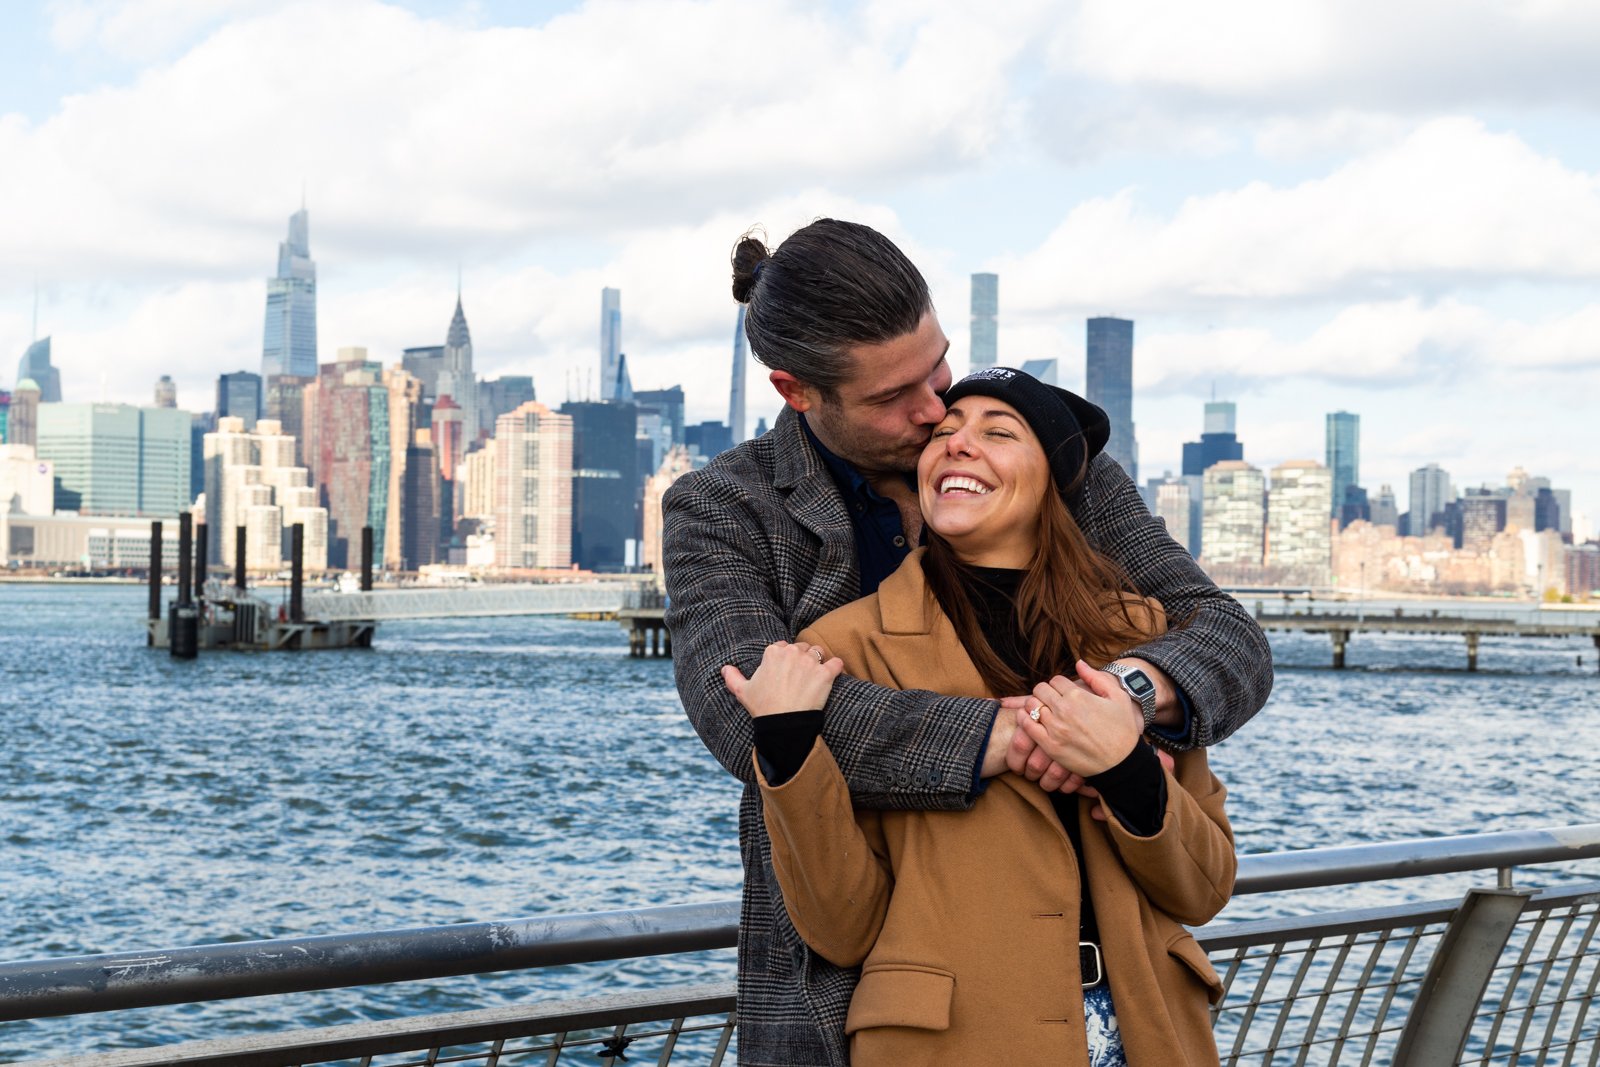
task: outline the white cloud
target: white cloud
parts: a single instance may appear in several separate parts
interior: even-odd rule
[[[726,0],[591,4],[537,28],[476,29],[429,20],[368,0],[290,4],[230,21],[171,63],[150,68],[132,84],[76,95],[38,126],[9,115],[0,125],[0,199],[33,207],[0,218],[1,280],[16,284],[33,274],[122,278],[259,268],[260,247],[305,183],[320,224],[322,250],[353,255],[515,254],[542,238],[574,234],[619,240],[642,226],[690,224],[721,208],[821,182],[840,187],[950,171],[980,157],[1005,132],[1007,63],[1017,48],[1005,23],[956,14],[915,26],[905,50],[883,48],[856,23],[787,4],[753,5]],[[133,9],[93,7],[80,34],[108,32]],[[193,13],[205,5],[172,3]]]
[[[1586,373],[1600,388],[1600,303],[1542,321],[1528,322],[1499,318],[1480,307],[1449,298],[1429,305],[1414,297],[1401,300],[1347,306],[1304,338],[1283,338],[1263,328],[1225,329],[1194,333],[1157,331],[1137,341],[1136,387],[1152,395],[1201,394],[1215,381],[1265,383],[1295,379],[1390,389],[1411,386],[1431,387],[1435,395],[1484,386],[1486,379],[1552,368]]]
[[[1140,208],[1133,189],[1084,201],[1031,253],[997,262],[1007,279],[1008,309],[1026,314],[1087,307],[1143,311],[1189,309],[1229,302],[1373,297],[1465,283],[1600,277],[1600,246],[1590,236],[1600,230],[1600,179],[1540,155],[1513,134],[1491,132],[1474,119],[1450,118],[1425,123],[1400,143],[1347,163],[1325,177],[1282,189],[1260,182],[1187,200],[1166,218]]]
[[[52,43],[64,51],[95,49],[120,59],[147,62],[165,58],[177,49],[191,42],[198,35],[228,19],[275,6],[277,0],[50,0],[46,7]]]
[[[1493,0],[1344,0],[1215,0],[1202,6],[1177,0],[1083,0],[1059,25],[1048,52],[1055,66],[1073,75],[1163,96],[1189,95],[1188,110],[1226,101],[1260,114],[1293,109],[1321,109],[1355,104],[1405,112],[1414,107],[1453,108],[1495,102],[1552,102],[1594,107],[1600,74],[1591,58],[1600,44],[1600,8],[1580,0],[1510,3]]]

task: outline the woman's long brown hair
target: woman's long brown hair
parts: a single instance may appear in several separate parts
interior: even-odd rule
[[[1030,678],[1023,678],[996,653],[982,627],[969,589],[978,579],[971,566],[960,561],[951,545],[931,529],[927,533],[923,567],[930,591],[951,620],[956,633],[986,683],[995,694],[1023,694],[1056,674],[1072,675],[1073,661],[1091,650],[1115,655],[1146,640],[1147,632],[1131,615],[1129,594],[1138,595],[1124,569],[1091,546],[1053,486],[1046,491],[1038,519],[1039,548],[1025,572],[1016,599],[1019,633],[1026,643]]]

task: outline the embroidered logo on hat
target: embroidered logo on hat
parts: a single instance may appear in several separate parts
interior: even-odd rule
[[[1016,377],[1018,372],[1010,368],[996,366],[992,366],[974,371],[968,374],[963,381],[1008,381]]]

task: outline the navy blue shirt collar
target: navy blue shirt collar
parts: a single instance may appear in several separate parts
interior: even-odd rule
[[[841,493],[855,534],[861,596],[870,595],[902,563],[912,548],[905,535],[898,504],[874,490],[867,479],[847,461],[833,453],[811,430],[804,415],[800,413],[798,422]]]

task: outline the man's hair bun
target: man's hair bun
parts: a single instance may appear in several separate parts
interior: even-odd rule
[[[742,304],[749,302],[751,292],[761,268],[771,256],[763,240],[755,235],[756,231],[750,231],[743,235],[736,244],[731,255],[731,262],[733,270],[732,293],[736,301]]]

